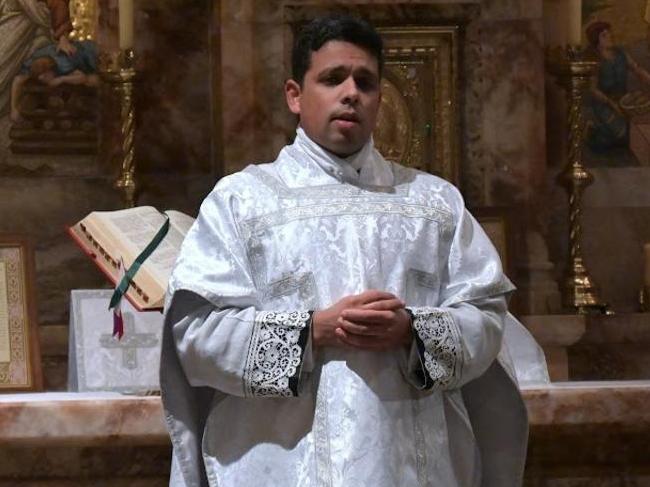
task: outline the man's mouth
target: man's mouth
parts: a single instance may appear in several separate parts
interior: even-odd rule
[[[356,113],[339,113],[338,115],[334,115],[333,119],[336,120],[341,120],[345,122],[353,122],[358,123],[360,122],[359,118]]]
[[[359,117],[354,113],[341,113],[334,116],[333,120],[339,123],[339,125],[348,126],[352,126],[360,123]]]

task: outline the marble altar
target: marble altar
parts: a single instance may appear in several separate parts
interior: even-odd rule
[[[113,393],[43,393],[39,394],[15,394],[0,396],[0,486],[130,486],[146,487],[165,485],[169,464],[169,442],[163,420],[159,397],[125,396]],[[650,457],[650,409],[644,406],[650,402],[650,381],[613,381],[609,382],[571,382],[525,386],[523,390],[531,425],[525,487],[556,487],[650,485],[647,462]]]

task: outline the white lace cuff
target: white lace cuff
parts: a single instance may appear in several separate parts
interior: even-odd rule
[[[422,389],[453,389],[458,382],[462,366],[462,344],[459,329],[449,312],[434,308],[422,307],[406,309],[411,314],[415,340],[421,366],[417,372]]]
[[[311,313],[307,311],[285,312],[264,311],[256,313],[255,322],[244,373],[244,387],[246,396],[285,397],[298,396],[298,386],[304,353],[308,341],[311,318]]]

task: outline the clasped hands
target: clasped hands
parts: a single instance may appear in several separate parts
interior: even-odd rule
[[[312,322],[312,339],[314,348],[326,346],[344,347],[368,350],[382,350],[396,348],[410,345],[412,340],[411,319],[405,308],[405,303],[393,294],[387,292],[375,290],[369,290],[360,294],[347,296],[341,299],[328,308],[314,312]]]

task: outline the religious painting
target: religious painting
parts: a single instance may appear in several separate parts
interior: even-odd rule
[[[456,96],[458,67],[457,58],[458,28],[454,26],[444,27],[395,27],[378,29],[384,41],[385,68],[381,86],[382,96],[374,137],[377,148],[387,159],[437,175],[458,185],[459,154],[459,134]]]
[[[99,82],[97,45],[93,39],[96,22],[96,0],[0,0],[0,163],[11,163],[15,155],[32,154],[36,155],[51,154],[94,154],[97,149],[97,90]]]
[[[0,236],[0,392],[41,390],[42,386],[39,346],[37,333],[36,312],[34,289],[35,280],[32,248],[27,239],[19,236]]]
[[[582,0],[583,43],[589,52],[599,63],[588,95],[585,99],[586,129],[583,157],[586,167],[619,167],[650,166],[650,0]]]
[[[163,317],[159,311],[138,312],[127,300],[123,300],[122,315],[124,322],[124,335],[120,338],[113,335],[113,312],[107,308],[114,289],[100,289],[96,290],[72,290],[70,302],[68,389],[72,391],[107,391],[146,395],[157,393],[160,389],[158,374],[160,357]]]

